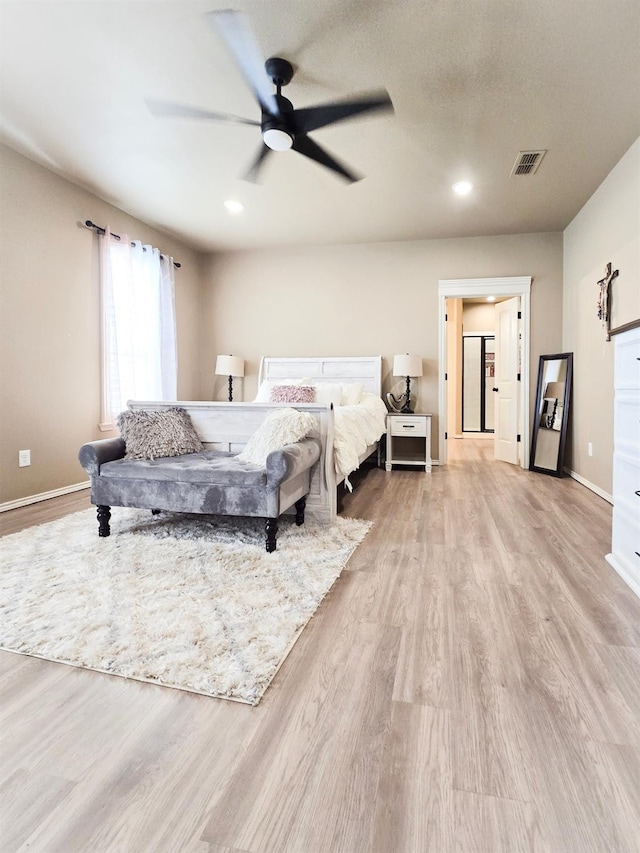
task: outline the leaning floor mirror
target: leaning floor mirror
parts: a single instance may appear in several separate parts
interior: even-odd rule
[[[537,390],[529,469],[559,477],[563,476],[563,464],[568,425],[569,406],[571,389],[573,352],[540,356]]]

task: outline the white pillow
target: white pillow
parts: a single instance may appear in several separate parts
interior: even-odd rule
[[[361,383],[346,383],[342,385],[342,390],[341,405],[343,406],[356,405],[360,403],[363,391],[363,387]]]
[[[319,382],[316,386],[315,402],[324,405],[328,405],[332,404],[335,406],[341,405],[342,393],[342,386],[339,384]]]
[[[269,413],[261,425],[251,437],[242,452],[236,457],[244,462],[256,464],[264,467],[269,453],[286,445],[300,441],[312,431],[317,425],[316,418],[310,412],[302,412],[288,407],[275,409]]]
[[[269,402],[270,400],[271,387],[272,387],[274,383],[271,383],[264,379],[260,385],[256,396],[254,402]]]

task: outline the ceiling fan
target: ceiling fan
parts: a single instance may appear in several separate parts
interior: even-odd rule
[[[262,115],[259,121],[160,100],[147,99],[147,104],[154,115],[185,117],[258,126],[261,130],[262,142],[258,154],[244,178],[255,182],[266,158],[271,152],[292,149],[338,174],[350,183],[361,178],[336,159],[308,136],[308,132],[364,113],[394,109],[387,91],[383,90],[361,97],[296,110],[290,101],[281,94],[282,87],[288,85],[294,74],[294,67],[285,58],[273,57],[263,61],[261,51],[247,18],[242,12],[228,9],[206,13],[208,18],[225,42],[241,73],[261,108]]]

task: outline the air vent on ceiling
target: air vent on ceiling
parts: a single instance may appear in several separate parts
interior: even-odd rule
[[[546,152],[546,148],[542,150],[520,151],[511,172],[511,176],[526,175],[531,175],[536,172]]]

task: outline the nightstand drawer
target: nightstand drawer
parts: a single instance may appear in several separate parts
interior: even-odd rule
[[[408,415],[406,416],[392,416],[390,419],[390,432],[392,436],[408,435],[412,435],[421,437],[425,437],[427,432],[427,419],[423,417],[413,417]]]

